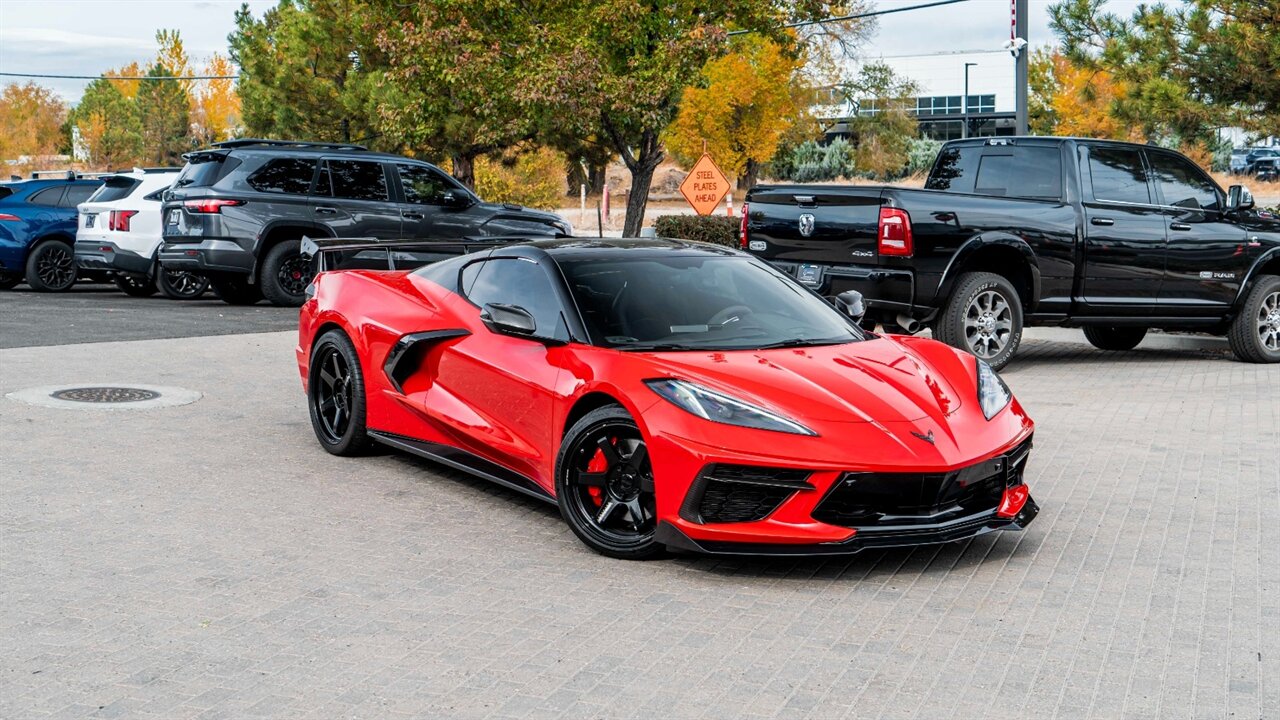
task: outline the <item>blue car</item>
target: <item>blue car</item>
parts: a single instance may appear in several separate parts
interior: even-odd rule
[[[86,201],[101,184],[101,179],[63,178],[57,179],[36,179],[0,184],[0,289],[10,289],[24,280],[36,291],[57,292],[69,289],[77,279],[74,245],[78,222],[77,205]]]

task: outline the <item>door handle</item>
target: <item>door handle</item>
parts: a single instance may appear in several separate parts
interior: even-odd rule
[[[1114,220],[1110,218],[1102,217],[1093,217],[1090,221],[1092,225],[1105,226],[1110,226],[1114,225]]]
[[[423,219],[424,215],[421,213],[413,211],[409,211],[407,212],[402,212],[402,217],[406,219],[419,220]]]
[[[1180,231],[1191,231],[1192,229],[1191,225],[1183,223],[1174,222],[1169,225],[1171,230]]]
[[[316,214],[337,214],[337,209],[333,207],[323,206],[318,206],[314,208]]]

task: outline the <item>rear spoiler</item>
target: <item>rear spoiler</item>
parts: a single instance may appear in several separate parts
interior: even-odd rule
[[[438,239],[385,240],[371,237],[361,238],[327,238],[315,239],[305,236],[301,239],[301,255],[312,260],[315,272],[348,269],[397,270],[414,269],[453,256],[457,256],[512,244],[528,242],[548,237],[512,236],[484,236]]]

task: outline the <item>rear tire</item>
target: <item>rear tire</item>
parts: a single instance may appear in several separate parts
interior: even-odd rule
[[[308,394],[308,406],[314,432],[322,447],[329,453],[339,456],[355,456],[369,454],[375,443],[366,431],[366,397],[364,379],[357,351],[348,336],[340,330],[330,330],[319,337],[313,345],[309,369]]]
[[[1109,351],[1129,351],[1138,346],[1148,332],[1147,328],[1141,327],[1087,326],[1082,329],[1086,338],[1096,348]]]
[[[167,270],[160,266],[157,273],[156,283],[163,294],[170,299],[181,300],[190,300],[199,298],[204,294],[210,285],[210,281],[206,276],[185,271]]]
[[[1264,275],[1259,278],[1243,304],[1227,335],[1232,351],[1240,361],[1253,363],[1280,363],[1280,276]]]
[[[16,274],[4,274],[0,276],[0,290],[9,290],[15,287],[23,281],[23,276]]]
[[[43,292],[63,292],[70,289],[76,283],[77,273],[72,246],[60,240],[45,240],[36,245],[29,255],[26,266],[26,280],[33,290]]]
[[[963,273],[957,280],[951,296],[933,326],[934,338],[979,357],[998,370],[1007,364],[1019,347],[1023,331],[1023,313],[1021,299],[1012,284],[1005,277],[985,272]]]
[[[287,240],[272,247],[266,254],[262,262],[258,280],[265,298],[274,305],[284,307],[297,307],[302,305],[305,300],[305,290],[313,278],[310,261],[301,255],[301,240]]]
[[[264,298],[258,286],[250,284],[246,277],[224,277],[210,280],[214,293],[227,304],[244,306],[256,304]]]
[[[118,274],[113,279],[114,285],[128,296],[144,298],[156,295],[158,288],[153,280],[141,276],[124,274]]]

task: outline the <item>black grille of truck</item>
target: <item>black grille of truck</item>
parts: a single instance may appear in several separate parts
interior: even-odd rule
[[[828,524],[861,528],[934,525],[996,510],[1006,488],[1020,483],[1031,441],[1029,439],[1016,449],[1006,454],[959,470],[943,473],[845,473],[831,488],[812,513],[814,519]]]
[[[722,523],[749,522],[764,519],[797,491],[813,490],[813,486],[806,481],[811,471],[787,469],[721,464],[713,464],[704,468],[692,485],[680,512],[681,517],[692,522],[705,523]]]

